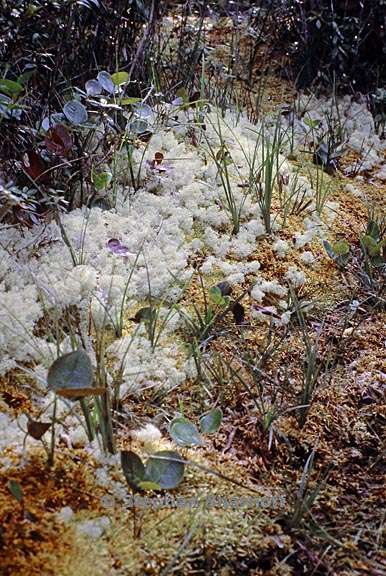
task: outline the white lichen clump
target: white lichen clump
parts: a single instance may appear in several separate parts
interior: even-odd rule
[[[315,261],[315,257],[311,251],[304,251],[301,255],[300,257],[303,263],[309,266],[312,266]]]
[[[131,436],[137,441],[145,446],[151,446],[160,442],[161,438],[161,433],[158,428],[156,428],[153,424],[149,423],[142,428],[131,432]]]
[[[274,242],[274,243],[272,247],[275,252],[279,258],[284,258],[288,252],[289,250],[289,246],[287,242],[283,240],[279,239]]]
[[[177,333],[182,324],[178,313],[169,319],[156,343],[151,343],[144,327],[127,323],[125,312],[152,299],[162,303],[163,315],[181,299],[193,273],[190,263],[196,253],[203,257],[201,272],[205,275],[219,274],[233,286],[253,286],[250,293],[253,302],[261,305],[267,293],[285,299],[288,288],[277,280],[267,281],[259,275],[258,248],[261,237],[271,241],[274,256],[284,260],[289,252],[305,249],[300,256],[300,263],[312,267],[315,258],[309,249],[311,244],[324,238],[327,224],[336,216],[338,205],[329,199],[320,215],[315,210],[314,192],[309,181],[294,170],[283,155],[278,155],[275,171],[282,183],[284,194],[300,193],[312,201],[304,213],[303,225],[293,236],[293,247],[279,234],[285,223],[278,213],[271,220],[273,239],[268,235],[256,191],[249,187],[252,158],[256,169],[263,158],[263,143],[257,138],[262,125],[252,125],[245,116],[229,111],[223,116],[213,107],[205,116],[205,134],[197,134],[197,145],[193,145],[189,128],[195,126],[195,113],[191,110],[175,110],[163,127],[159,127],[148,143],[134,150],[132,166],[140,187],[134,193],[130,183],[127,157],[122,150],[116,158],[120,178],[116,183],[116,205],[109,210],[81,208],[61,216],[65,239],[59,226],[53,222],[22,231],[17,227],[0,230],[0,375],[25,362],[40,391],[44,389],[47,370],[58,355],[72,351],[74,343],[69,336],[62,335],[57,343],[55,326],[71,308],[76,310],[77,331],[94,365],[96,361],[91,326],[97,330],[115,328],[123,318],[123,336],[114,340],[107,350],[108,382],[112,382],[118,371],[122,371],[121,398],[128,394],[140,394],[143,389],[162,387],[167,390],[180,385],[190,374],[187,352]],[[363,103],[344,98],[340,104],[348,136],[352,146],[363,136],[367,146],[373,143],[377,158],[384,147],[373,133],[373,122]],[[227,166],[230,188],[239,219],[237,230],[232,231],[233,221],[216,155],[224,146],[229,151],[230,161]],[[323,122],[323,112],[331,103],[299,99],[299,114]],[[294,122],[295,145],[303,146],[311,134],[301,117]],[[305,273],[292,265],[284,278],[297,289],[306,281]],[[83,432],[75,427],[68,441],[75,446],[84,446],[87,441]],[[155,153],[163,154],[163,171],[154,164]],[[42,318],[49,319],[47,332],[36,329]],[[267,122],[265,128],[267,137],[274,129],[274,123]],[[111,248],[118,243],[121,251]]]
[[[294,288],[298,288],[302,286],[305,282],[305,275],[303,271],[299,270],[298,270],[296,266],[290,266],[287,271],[286,276],[286,277],[289,282]]]

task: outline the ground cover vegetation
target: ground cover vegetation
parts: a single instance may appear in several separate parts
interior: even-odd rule
[[[112,575],[175,574],[380,575],[384,573],[384,397],[386,118],[386,3],[382,0],[227,1],[83,0],[0,1],[0,558],[2,574],[90,574]]]

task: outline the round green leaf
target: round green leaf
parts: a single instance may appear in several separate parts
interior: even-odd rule
[[[145,468],[140,457],[132,451],[121,451],[121,464],[124,476],[128,484],[133,490],[137,490],[141,489],[141,483],[143,482],[145,474]]]
[[[2,92],[7,95],[12,96],[18,96],[23,90],[23,86],[18,82],[6,79],[0,79],[0,92]]]
[[[148,122],[152,120],[154,115],[153,110],[148,104],[139,104],[135,106],[134,111],[135,115],[142,120]]]
[[[318,120],[314,120],[309,117],[304,117],[303,120],[304,124],[313,129],[317,128],[319,124],[319,122]]]
[[[222,303],[223,299],[223,297],[220,288],[219,288],[216,286],[215,286],[210,289],[209,294],[211,300],[214,304],[219,305]]]
[[[183,446],[202,445],[203,443],[197,428],[196,426],[184,417],[177,417],[171,422],[170,427],[170,434],[173,439],[179,446]]]
[[[144,120],[140,119],[138,119],[131,122],[128,125],[128,127],[129,131],[135,134],[142,134],[147,131],[149,127],[148,123]]]
[[[346,241],[342,240],[337,242],[333,244],[333,249],[336,255],[345,255],[349,253],[350,247],[348,243]]]
[[[224,307],[226,307],[229,301],[229,296],[224,294],[220,285],[219,285],[212,287],[209,291],[209,297],[211,302],[217,306]],[[220,283],[224,285],[228,283]]]
[[[112,179],[112,175],[111,173],[106,171],[107,172],[98,173],[92,172],[91,178],[94,185],[97,191],[100,191],[106,189],[109,185]]]
[[[97,96],[101,94],[103,88],[99,81],[95,79],[91,79],[86,82],[85,85],[86,92],[88,96]]]
[[[111,75],[111,79],[113,82],[115,86],[119,86],[128,82],[129,78],[129,74],[125,71],[119,71]]]
[[[88,114],[86,109],[83,104],[76,100],[72,100],[64,104],[63,111],[67,119],[72,123],[77,125],[82,124],[86,122],[88,118]]]
[[[113,93],[115,92],[115,88],[114,83],[110,74],[106,71],[102,71],[98,73],[97,78],[98,81],[105,91],[109,93]]]
[[[183,103],[189,103],[189,95],[187,91],[184,87],[182,87],[177,90],[176,95],[179,98],[181,98]]]
[[[139,482],[139,485],[138,485],[141,490],[149,490],[156,491],[161,489],[161,486],[157,483],[151,481],[147,481],[146,480]]]
[[[47,379],[48,387],[58,393],[66,397],[81,396],[92,394],[94,390],[96,391],[100,390],[92,387],[93,375],[91,362],[87,354],[84,350],[80,349],[76,351],[59,357],[51,366],[48,372]]]
[[[160,489],[172,489],[178,486],[182,481],[184,474],[184,464],[180,455],[174,451],[159,451],[150,457],[146,466],[144,481],[159,485]]]
[[[130,105],[135,104],[141,101],[141,98],[135,97],[128,97],[120,99],[119,100],[119,104],[123,106],[126,105]]]
[[[23,491],[20,485],[15,480],[11,479],[8,483],[8,487],[11,493],[15,499],[19,502],[21,502],[23,498]]]
[[[223,417],[223,413],[221,408],[216,408],[205,414],[200,417],[200,428],[202,433],[206,434],[215,433],[220,428],[222,421]]]

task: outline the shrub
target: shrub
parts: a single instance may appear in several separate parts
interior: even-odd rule
[[[50,184],[62,193],[63,207],[71,208],[88,201],[92,167],[89,153],[94,131],[69,130],[63,120],[75,124],[87,125],[87,113],[78,102],[87,81],[96,76],[101,70],[122,71],[129,80],[146,80],[146,68],[142,66],[143,56],[153,37],[148,33],[158,15],[157,3],[139,0],[117,0],[113,2],[102,2],[98,0],[34,0],[30,2],[2,0],[0,15],[0,121],[2,136],[0,141],[1,179],[9,187],[9,183],[37,201],[39,216],[46,212],[52,202],[47,202],[47,197],[58,196],[50,193]],[[101,130],[98,136],[101,150],[108,139],[106,130]],[[141,84],[131,84],[129,89],[138,96]],[[60,112],[61,118],[51,124],[52,114]],[[73,194],[80,189],[80,201],[74,201]],[[16,201],[16,210],[20,211],[20,202]],[[30,221],[23,210],[23,220]]]
[[[309,86],[315,79],[330,82],[335,75],[346,87],[349,83],[356,90],[368,91],[369,87],[376,85],[386,77],[385,57],[386,53],[386,2],[382,0],[366,0],[359,2],[352,0],[301,0],[294,1],[283,0],[279,2],[270,2],[271,8],[274,4],[278,9],[275,16],[279,33],[278,39],[286,45],[291,64],[296,74],[299,87]]]

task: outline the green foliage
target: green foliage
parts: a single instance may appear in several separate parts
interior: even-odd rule
[[[386,76],[386,69],[384,56],[385,36],[383,21],[385,6],[383,0],[368,0],[365,5],[359,2],[326,2],[322,0],[299,2],[285,0],[281,2],[272,2],[272,15],[275,20],[274,28],[279,43],[290,52],[291,59],[290,66],[294,72],[299,88],[307,87],[316,81],[329,85],[334,76],[344,79],[345,89],[349,83],[358,90],[366,92],[370,86],[379,85]]]
[[[191,304],[190,310],[178,306],[179,313],[183,319],[193,347],[200,345],[209,337],[217,322],[224,318],[229,312],[233,313],[236,324],[242,323],[244,316],[244,310],[239,302],[244,295],[234,300],[230,298],[232,289],[228,282],[221,282],[207,291],[200,271],[198,271],[198,276],[203,299],[203,306],[199,307],[194,301]]]
[[[115,86],[121,86],[129,81],[129,74],[125,71],[119,71],[114,73],[110,76]]]
[[[242,386],[251,400],[258,417],[258,420],[261,430],[271,438],[274,428],[275,421],[282,415],[298,407],[290,406],[284,396],[288,388],[289,381],[286,368],[274,375],[268,373],[267,366],[279,351],[285,339],[285,334],[278,339],[271,324],[259,349],[253,352],[242,338],[239,346],[240,354],[236,359],[243,369],[235,369],[233,361],[219,359],[226,367],[232,382]],[[223,380],[223,373],[217,368]]]
[[[367,265],[369,265],[376,267],[380,267],[385,264],[384,253],[384,249],[386,245],[386,238],[384,238],[384,230],[382,230],[380,223],[373,219],[369,219],[366,232],[360,239],[360,243],[363,256]]]
[[[177,445],[182,446],[199,446],[203,444],[203,441],[196,425],[183,416],[180,416],[173,419],[169,427],[169,431],[170,435]],[[222,423],[223,415],[221,408],[215,408],[199,417],[199,425],[202,434],[211,434],[217,432]]]
[[[212,122],[212,127],[218,137],[220,142],[220,146],[218,150],[214,148],[210,141],[206,136],[205,129],[202,134],[206,141],[211,159],[213,160],[216,166],[218,175],[220,179],[224,194],[222,203],[224,209],[228,212],[230,221],[232,225],[231,235],[235,235],[239,233],[242,213],[248,191],[247,189],[242,199],[237,199],[233,190],[233,184],[231,183],[230,172],[231,168],[237,169],[233,161],[229,148],[224,139],[222,131],[220,118],[218,116],[216,124]]]
[[[200,429],[203,434],[211,434],[217,432],[220,427],[222,423],[223,415],[221,408],[215,408],[209,412],[200,416]]]
[[[150,482],[155,485],[158,485],[160,489],[170,490],[176,488],[183,480],[185,465],[178,452],[166,450],[157,452],[155,454],[151,455],[147,463],[144,478],[145,482]]]
[[[8,488],[12,495],[18,502],[22,502],[22,501],[24,497],[23,491],[19,483],[12,479],[8,482]]]
[[[303,309],[294,290],[290,287],[291,298],[295,305],[295,309],[302,336],[304,348],[302,367],[302,387],[299,396],[299,404],[297,411],[299,424],[302,428],[305,423],[317,389],[320,384],[322,375],[327,371],[331,361],[330,349],[327,349],[322,355],[320,347],[320,333],[312,334],[307,324]]]
[[[229,301],[230,301],[229,295],[223,295],[223,293],[220,286],[213,286],[209,291],[209,298],[212,303],[216,306],[221,308],[224,309],[229,305]]]
[[[326,240],[322,242],[329,257],[336,263],[339,268],[344,268],[348,261],[350,252],[350,248],[349,244],[345,241],[339,241],[332,244]]]
[[[92,181],[97,191],[102,191],[107,189],[111,182],[113,177],[111,172],[107,171],[98,173],[94,171],[92,171],[91,176]]]
[[[138,84],[130,84],[136,87],[136,94],[125,94],[130,80],[145,80],[144,84],[148,89],[147,70],[138,52],[138,62],[133,61],[137,48],[137,40],[143,33],[143,24],[148,22],[149,12],[138,2],[117,1],[105,5],[98,0],[43,2],[33,0],[29,2],[2,0],[0,12],[0,30],[13,32],[3,34],[0,55],[0,125],[11,123],[0,143],[0,162],[7,169],[12,166],[12,173],[5,176],[20,190],[24,189],[26,174],[36,197],[36,210],[27,209],[23,204],[1,216],[13,225],[17,213],[19,221],[28,224],[35,223],[52,208],[71,209],[92,201],[95,189],[89,186],[91,167],[99,165],[105,141],[109,138],[107,161],[112,157],[124,131],[123,112],[136,103],[140,102]],[[56,128],[59,123],[64,124],[72,139],[71,146],[64,146]],[[153,35],[147,35],[140,45],[144,51],[153,40]],[[99,136],[100,148],[91,145],[96,131]],[[116,67],[112,74],[104,70],[112,64]],[[159,10],[157,6],[153,13],[154,23],[158,17]],[[53,111],[47,120],[47,110]],[[14,170],[14,166],[21,166],[22,170]],[[98,77],[89,81],[92,74]],[[105,131],[103,124],[110,126]],[[63,191],[59,197],[57,189]]]
[[[48,387],[58,395],[73,401],[80,401],[80,405],[84,418],[85,427],[90,441],[92,441],[97,433],[101,435],[104,450],[115,453],[115,446],[113,432],[111,400],[109,391],[107,387],[104,363],[100,356],[100,351],[98,347],[97,354],[97,367],[95,378],[97,385],[93,385],[94,376],[90,358],[84,350],[80,349],[57,358],[51,366],[48,372],[47,381]],[[57,401],[55,396],[54,405],[54,411],[52,421],[52,432],[50,462],[52,465],[54,452],[55,436],[56,408]],[[87,401],[88,397],[93,397],[93,405]]]
[[[20,94],[23,90],[23,85],[18,82],[3,78],[4,79],[0,79],[0,92],[11,97],[16,97],[20,95]]]
[[[182,482],[184,474],[185,466],[184,462],[178,452],[166,450],[157,452],[150,456],[145,466],[139,456],[131,451],[121,451],[121,465],[126,480],[128,484],[134,491],[147,490],[168,490],[176,488]]]
[[[103,389],[92,387],[93,377],[92,365],[89,357],[82,349],[78,350],[64,355],[58,358],[50,367],[47,378],[48,387],[53,390],[58,394],[69,399],[78,399],[81,397],[103,393]]]
[[[144,478],[145,474],[145,467],[141,459],[138,455],[131,451],[121,451],[121,464],[124,475],[126,480],[128,484],[133,490],[137,491],[140,489],[140,485]]]
[[[310,454],[304,466],[299,487],[295,495],[292,513],[288,518],[288,524],[293,528],[298,528],[305,519],[310,513],[310,511],[327,479],[327,474],[321,482],[317,482],[314,488],[310,488],[310,481],[314,466],[314,461],[316,453],[315,448]]]
[[[272,203],[275,189],[278,185],[280,173],[280,151],[284,136],[282,133],[279,118],[278,118],[275,124],[273,135],[268,135],[263,122],[262,129],[262,163],[256,178],[257,184],[257,200],[262,213],[265,227],[267,234],[270,234],[272,230]]]
[[[202,440],[200,436],[196,426],[187,419],[183,417],[176,417],[171,423],[169,428],[169,432],[171,436],[178,446],[197,446],[202,444]]]

